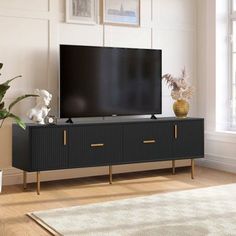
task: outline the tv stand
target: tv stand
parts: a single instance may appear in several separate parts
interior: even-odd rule
[[[69,118],[66,122],[66,123],[73,124],[73,122],[71,118]]]
[[[12,131],[13,133],[13,167],[23,170],[24,189],[26,188],[27,172],[37,172],[37,193],[40,194],[40,172],[44,171],[75,168],[103,166],[109,167],[109,180],[112,184],[112,166],[126,164],[151,162],[162,161],[171,161],[173,174],[175,173],[175,161],[183,159],[191,159],[191,175],[194,179],[194,159],[204,157],[204,120],[199,118],[186,118],[182,119],[172,118],[159,118],[157,119],[141,119],[113,120],[101,121],[103,120],[81,122],[80,124],[58,124],[53,126],[49,125],[26,124],[26,130],[23,130],[14,123]]]
[[[152,119],[156,120],[157,118],[153,113],[150,119]]]

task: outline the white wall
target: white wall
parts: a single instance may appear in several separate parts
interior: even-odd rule
[[[93,26],[89,25],[67,24],[64,21],[65,4],[63,0],[0,0],[0,27],[1,31],[0,44],[0,61],[4,63],[4,68],[2,71],[2,77],[6,79],[18,74],[22,74],[23,78],[13,83],[7,98],[8,102],[12,101],[17,95],[34,91],[35,88],[44,88],[50,90],[53,94],[53,112],[57,112],[58,62],[58,52],[59,44],[71,44],[126,47],[145,48],[159,48],[163,50],[163,73],[172,73],[177,76],[185,65],[193,83],[197,87],[197,40],[197,30],[196,25],[197,3],[195,0],[141,0],[141,27],[139,28],[110,26],[101,24]],[[5,126],[0,132],[0,147],[1,153],[0,162],[0,166],[4,168],[5,177],[4,180],[5,184],[20,182],[19,174],[20,172],[11,167],[11,122],[6,122]],[[88,169],[60,171],[50,173],[45,173],[42,179],[52,179],[66,177],[91,175],[92,174],[104,174],[107,170],[104,168],[92,168]],[[115,171],[122,171],[157,168],[170,166],[169,162],[165,163],[145,164],[120,167],[116,167]],[[172,116],[172,101],[169,95],[171,91],[163,84],[163,116]],[[29,99],[20,104],[15,110],[16,113],[23,117],[29,107],[31,107],[34,103],[33,99]],[[197,107],[196,103],[197,99],[197,94],[192,102],[190,115],[196,115]]]
[[[226,85],[221,83],[227,81],[227,73],[221,73],[224,69],[224,62],[227,60],[222,50],[227,39],[223,31],[217,41],[215,36],[220,34],[216,31],[216,27],[222,27],[225,23],[225,17],[221,14],[225,11],[225,7],[220,6],[220,11],[217,7],[216,3],[224,4],[227,1],[217,0],[198,0],[198,77],[199,81],[198,85],[198,114],[203,117],[205,117],[205,159],[198,162],[199,164],[213,168],[219,169],[236,173],[236,151],[235,147],[236,141],[236,134],[225,131],[219,131],[217,128],[217,121],[224,119],[226,103],[224,98],[222,98],[222,94],[225,93]],[[223,101],[219,102],[219,97]],[[218,71],[220,66],[221,72]]]

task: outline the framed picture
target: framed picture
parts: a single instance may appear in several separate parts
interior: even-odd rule
[[[132,26],[136,26],[136,27],[140,26],[140,0],[103,0],[103,23],[106,24],[123,25]]]
[[[69,23],[88,24],[96,24],[97,22],[98,12],[97,14],[98,6],[98,1],[96,0],[66,0],[66,22]]]

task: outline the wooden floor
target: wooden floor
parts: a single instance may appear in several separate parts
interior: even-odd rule
[[[42,183],[41,190],[41,195],[37,197],[35,190],[35,184],[28,185],[28,190],[23,191],[21,185],[10,186],[4,187],[3,192],[0,196],[0,236],[9,236],[20,235],[18,236],[31,235],[33,236],[50,235],[24,214],[34,211],[72,206],[121,199],[130,198],[140,196],[197,188],[202,188],[210,186],[215,186],[236,183],[236,175],[201,167],[196,167],[194,180],[191,179],[189,169],[185,168],[177,169],[176,175],[172,175],[170,170],[162,170],[134,173],[115,175],[113,181],[113,185],[109,185],[107,176],[78,179],[47,182]]]

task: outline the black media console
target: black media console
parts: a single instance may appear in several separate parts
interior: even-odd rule
[[[13,167],[23,170],[24,186],[26,189],[26,184],[27,172],[37,172],[37,193],[40,194],[40,171],[87,167],[104,166],[109,166],[110,180],[110,184],[112,181],[112,166],[116,165],[134,163],[162,161],[172,160],[173,173],[175,170],[175,160],[187,159],[191,159],[191,174],[193,179],[194,165],[194,158],[204,158],[204,120],[200,118],[187,118],[183,119],[171,118],[160,118],[155,120],[145,119],[124,120],[114,121],[81,122],[77,124],[42,125],[28,124],[25,131],[13,124]]]

